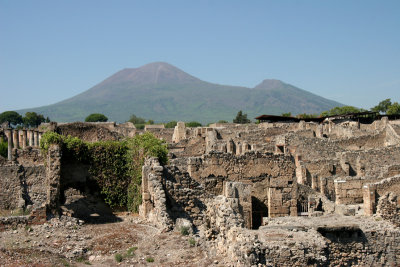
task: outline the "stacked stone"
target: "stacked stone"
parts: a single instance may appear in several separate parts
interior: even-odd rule
[[[386,193],[386,194],[380,197],[378,201],[376,213],[384,219],[389,221],[391,222],[398,227],[400,227],[400,199],[396,194],[392,193]]]

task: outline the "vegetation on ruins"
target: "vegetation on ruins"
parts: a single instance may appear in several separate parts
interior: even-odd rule
[[[247,114],[243,114],[242,110],[240,110],[237,114],[235,118],[234,120],[233,118],[233,123],[237,123],[242,124],[249,123],[251,122],[250,119],[247,118]]]
[[[101,194],[105,202],[112,208],[126,208],[131,211],[137,212],[141,201],[141,169],[146,157],[150,156],[157,157],[162,164],[167,163],[167,155],[168,151],[164,142],[158,139],[148,132],[131,138],[120,141],[103,141],[91,143],[83,141],[77,137],[63,136],[53,132],[47,132],[42,137],[40,145],[43,153],[46,154],[51,144],[57,144],[61,146],[63,156],[63,160],[69,160],[76,161],[90,165],[89,172],[101,190]]]
[[[177,121],[171,121],[167,123],[165,123],[165,128],[173,128],[177,125]]]
[[[144,129],[145,125],[152,125],[154,124],[154,120],[150,119],[146,122],[147,121],[143,118],[135,116],[137,115],[132,114],[130,117],[129,122],[132,122],[138,130],[139,129]]]
[[[286,117],[292,117],[292,116],[291,112],[286,112],[288,113],[282,113],[281,116]]]
[[[202,125],[202,124],[196,121],[193,121],[185,123],[185,126],[188,127],[201,127]]]
[[[97,113],[93,113],[89,115],[85,118],[85,122],[107,122],[108,120],[108,118],[103,114]]]
[[[0,137],[0,155],[4,157],[5,158],[7,158],[8,148],[8,142],[4,140],[2,140],[4,139]]]
[[[319,116],[317,114],[313,114],[301,113],[303,114],[298,114],[296,117],[300,119],[316,118]]]

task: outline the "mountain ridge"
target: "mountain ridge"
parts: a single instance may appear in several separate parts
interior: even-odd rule
[[[102,113],[108,117],[110,121],[124,122],[129,119],[131,114],[160,122],[164,122],[172,120],[182,120],[186,121],[195,120],[205,123],[221,120],[231,121],[240,109],[247,114],[250,119],[262,114],[279,114],[284,112],[301,113],[318,113],[343,104],[319,96],[276,79],[266,79],[253,88],[238,86],[223,85],[211,83],[201,80],[166,62],[153,62],[137,68],[125,68],[115,73],[89,89],[72,97],[51,105],[21,110],[17,112],[35,111],[49,117],[55,121],[69,122],[82,120],[91,113]]]

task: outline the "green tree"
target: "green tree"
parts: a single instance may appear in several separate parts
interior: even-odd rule
[[[35,128],[39,126],[41,123],[46,121],[46,120],[43,115],[39,114],[38,114],[35,112],[27,112],[23,118],[23,122],[26,128],[27,127],[31,127]]]
[[[85,118],[85,122],[107,122],[108,120],[108,119],[105,115],[98,113],[94,113],[92,114],[91,114]]]
[[[395,102],[389,106],[386,113],[388,115],[400,115],[400,104],[397,102]]]
[[[145,124],[146,121],[144,121],[146,120],[140,117],[135,116],[137,115],[132,114],[130,117],[129,122],[131,122],[136,125],[137,124]]]
[[[315,118],[319,116],[315,114],[308,114],[304,113],[302,114],[298,114],[296,117],[300,119],[302,119]]]
[[[365,111],[367,110],[357,108],[353,106],[344,106],[340,107],[335,107],[328,111],[325,111],[320,114],[321,117],[337,115],[342,115],[352,113],[356,113]]]
[[[14,111],[6,111],[0,114],[0,124],[5,123],[3,122],[8,122],[8,125],[9,127],[13,125],[15,126],[22,123],[23,122],[22,117],[20,114]]]
[[[165,128],[173,128],[177,125],[177,121],[171,121],[165,124]]]
[[[386,113],[391,105],[392,105],[391,100],[392,99],[386,99],[382,101],[378,103],[378,105],[370,109],[372,110],[370,111],[382,113]]]
[[[281,116],[286,117],[291,117],[292,116],[291,112],[287,112],[289,113],[282,113]]]
[[[216,123],[228,123],[228,121],[224,120],[220,120]]]
[[[241,124],[250,123],[250,121],[247,117],[247,114],[243,114],[242,110],[240,110],[237,114],[235,119],[233,119],[233,123],[239,123]]]
[[[189,122],[185,123],[185,126],[188,127],[201,127],[202,125],[201,123],[194,121]]]

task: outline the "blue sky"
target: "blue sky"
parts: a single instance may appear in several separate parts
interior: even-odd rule
[[[312,0],[292,1],[237,1],[233,0],[203,1],[127,1],[119,0],[111,1],[92,0],[46,1],[0,0],[0,112],[52,104],[83,92],[123,68],[140,66],[155,61],[165,61],[203,80],[215,83],[253,87],[264,79],[275,78],[322,96],[345,104],[369,108],[386,98],[400,102],[400,1],[337,0],[333,1]]]

